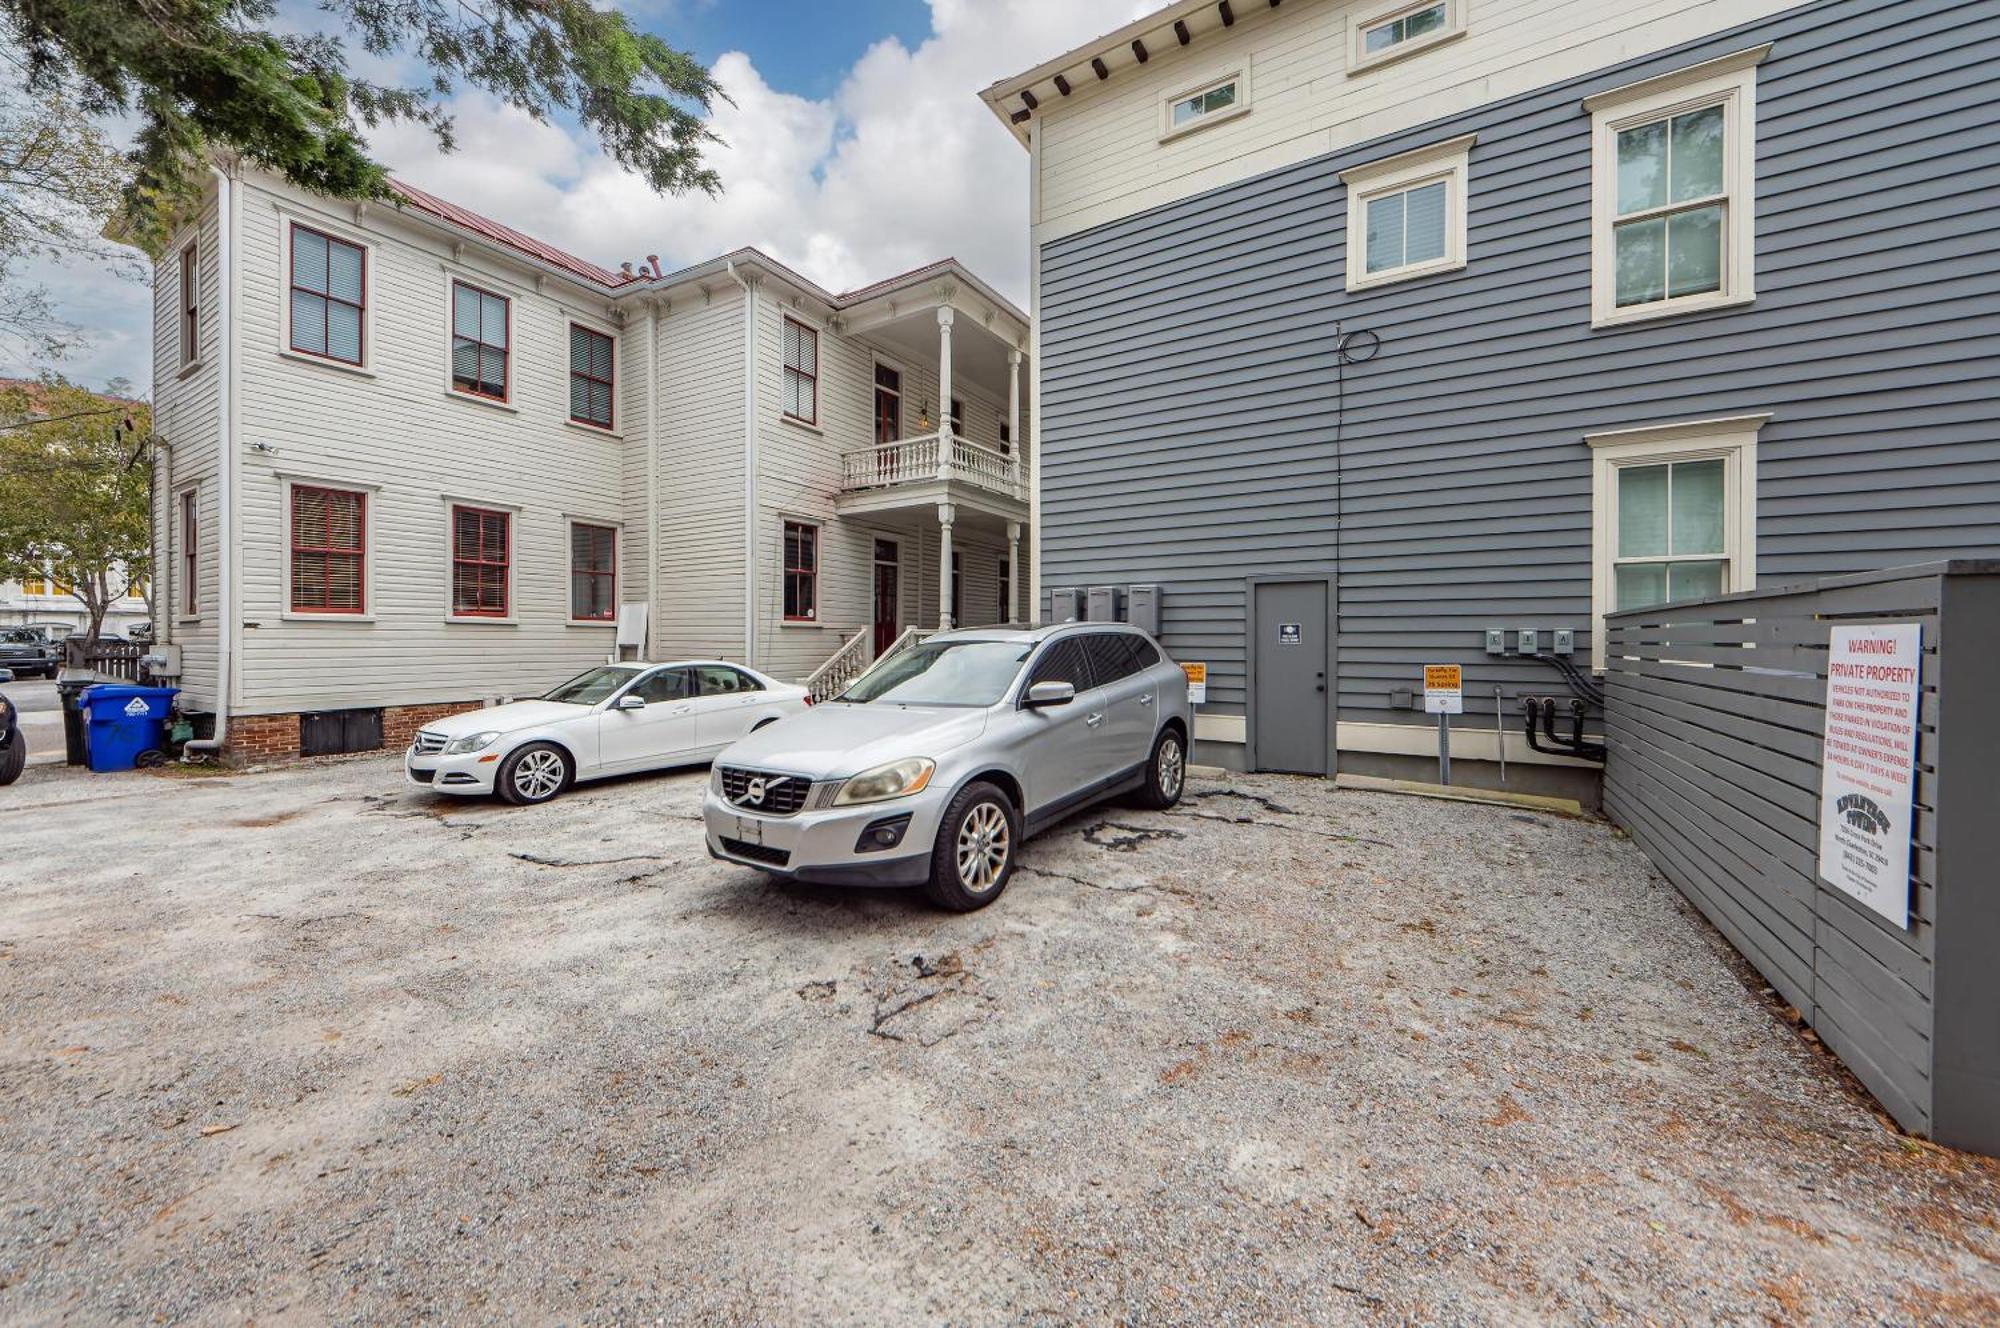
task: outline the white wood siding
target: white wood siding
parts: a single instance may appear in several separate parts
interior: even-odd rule
[[[218,535],[217,508],[221,498],[217,480],[221,393],[220,314],[224,284],[217,256],[219,215],[213,183],[194,223],[176,235],[154,274],[153,372],[156,434],[171,445],[171,475],[155,494],[156,516],[167,536],[157,547],[168,564],[155,579],[172,593],[155,599],[156,612],[182,650],[182,676],[178,683],[190,708],[211,709],[216,699]],[[180,358],[180,253],[191,238],[199,245],[198,366],[190,371]],[[198,614],[190,620],[184,613],[178,495],[191,488],[198,492]]]
[[[1235,27],[1206,33],[1184,48],[1167,44],[1145,66],[1120,68],[1108,81],[1083,80],[1072,97],[1045,100],[1038,112],[1038,212],[1032,219],[1036,245],[1110,220],[1573,77],[1795,7],[1804,0],[1539,0],[1464,0],[1465,36],[1354,75],[1348,72],[1349,23],[1393,7],[1389,0],[1298,0],[1277,9],[1242,4]],[[1248,65],[1252,105],[1247,115],[1160,142],[1160,99],[1203,77]]]
[[[614,637],[608,626],[569,626],[568,518],[617,523],[625,517],[625,450],[644,445],[568,424],[568,325],[572,318],[620,335],[622,363],[632,334],[607,318],[604,300],[550,281],[545,295],[517,270],[492,262],[469,246],[456,262],[443,242],[378,206],[357,226],[351,212],[255,179],[245,185],[238,249],[242,278],[239,430],[242,561],[241,711],[252,714],[367,705],[395,705],[537,692],[609,655]],[[287,217],[369,244],[366,373],[285,355],[281,316],[288,282],[283,223]],[[290,615],[284,565],[286,480],[367,488],[372,596],[363,617]],[[510,614],[507,622],[449,622],[448,500],[514,509]],[[467,399],[449,393],[449,290],[454,276],[512,298],[508,407]],[[628,424],[641,398],[629,378],[619,388],[615,419]]]

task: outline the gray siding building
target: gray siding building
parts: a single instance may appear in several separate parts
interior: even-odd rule
[[[1590,793],[1594,770],[1528,752],[1516,719],[1522,694],[1569,694],[1553,665],[1518,657],[1519,631],[1574,633],[1574,665],[1601,665],[1601,616],[1615,608],[1950,557],[2000,556],[2000,80],[2000,8],[1932,0],[1619,6],[1566,3],[1385,5],[1308,0],[1218,19],[1216,6],[1180,4],[986,92],[1035,155],[1038,592],[1103,584],[1161,586],[1161,637],[1176,658],[1210,666],[1199,754],[1227,765],[1432,777],[1422,665],[1466,666],[1456,777],[1491,783],[1501,717],[1511,786]]]

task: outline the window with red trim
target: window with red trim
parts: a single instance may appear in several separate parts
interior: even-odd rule
[[[181,299],[180,322],[180,364],[184,367],[194,364],[199,357],[199,258],[198,243],[190,242],[180,253],[180,283]]]
[[[458,391],[501,400],[507,400],[510,335],[510,299],[455,280],[452,287],[452,385]]]
[[[817,409],[817,369],[818,335],[816,331],[787,317],[783,324],[784,386],[784,414],[808,423],[816,423]]]
[[[816,619],[817,597],[817,552],[818,528],[812,524],[786,521],[784,527],[783,613],[787,621],[812,621]]]
[[[572,323],[570,329],[570,418],[574,421],[608,429],[613,425],[614,345],[612,337]]]
[[[610,527],[576,523],[571,525],[571,619],[581,621],[613,621],[616,616],[616,530]]]
[[[366,495],[356,492],[295,484],[291,492],[291,541],[290,604],[292,611],[306,613],[359,613],[364,612]]]
[[[289,344],[292,350],[355,365],[363,363],[363,316],[365,304],[365,249],[297,224],[291,228]]]
[[[506,617],[509,611],[509,588],[511,561],[511,512],[469,507],[452,506],[452,613],[457,616]]]
[[[193,615],[199,611],[197,521],[197,491],[189,490],[180,494],[180,554],[183,613]]]

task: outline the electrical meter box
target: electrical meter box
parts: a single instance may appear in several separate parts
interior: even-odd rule
[[[1156,585],[1135,585],[1127,590],[1126,618],[1128,623],[1158,637],[1160,624],[1160,587]]]
[[[1121,609],[1124,596],[1122,588],[1113,586],[1095,586],[1088,588],[1086,620],[1094,622],[1115,622],[1121,619]]]
[[[1056,588],[1049,591],[1049,603],[1048,622],[1056,625],[1084,620],[1083,590],[1075,588]]]

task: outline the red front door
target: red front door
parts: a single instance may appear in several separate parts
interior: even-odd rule
[[[877,540],[875,544],[874,617],[874,652],[879,657],[898,636],[899,547],[894,541]]]

